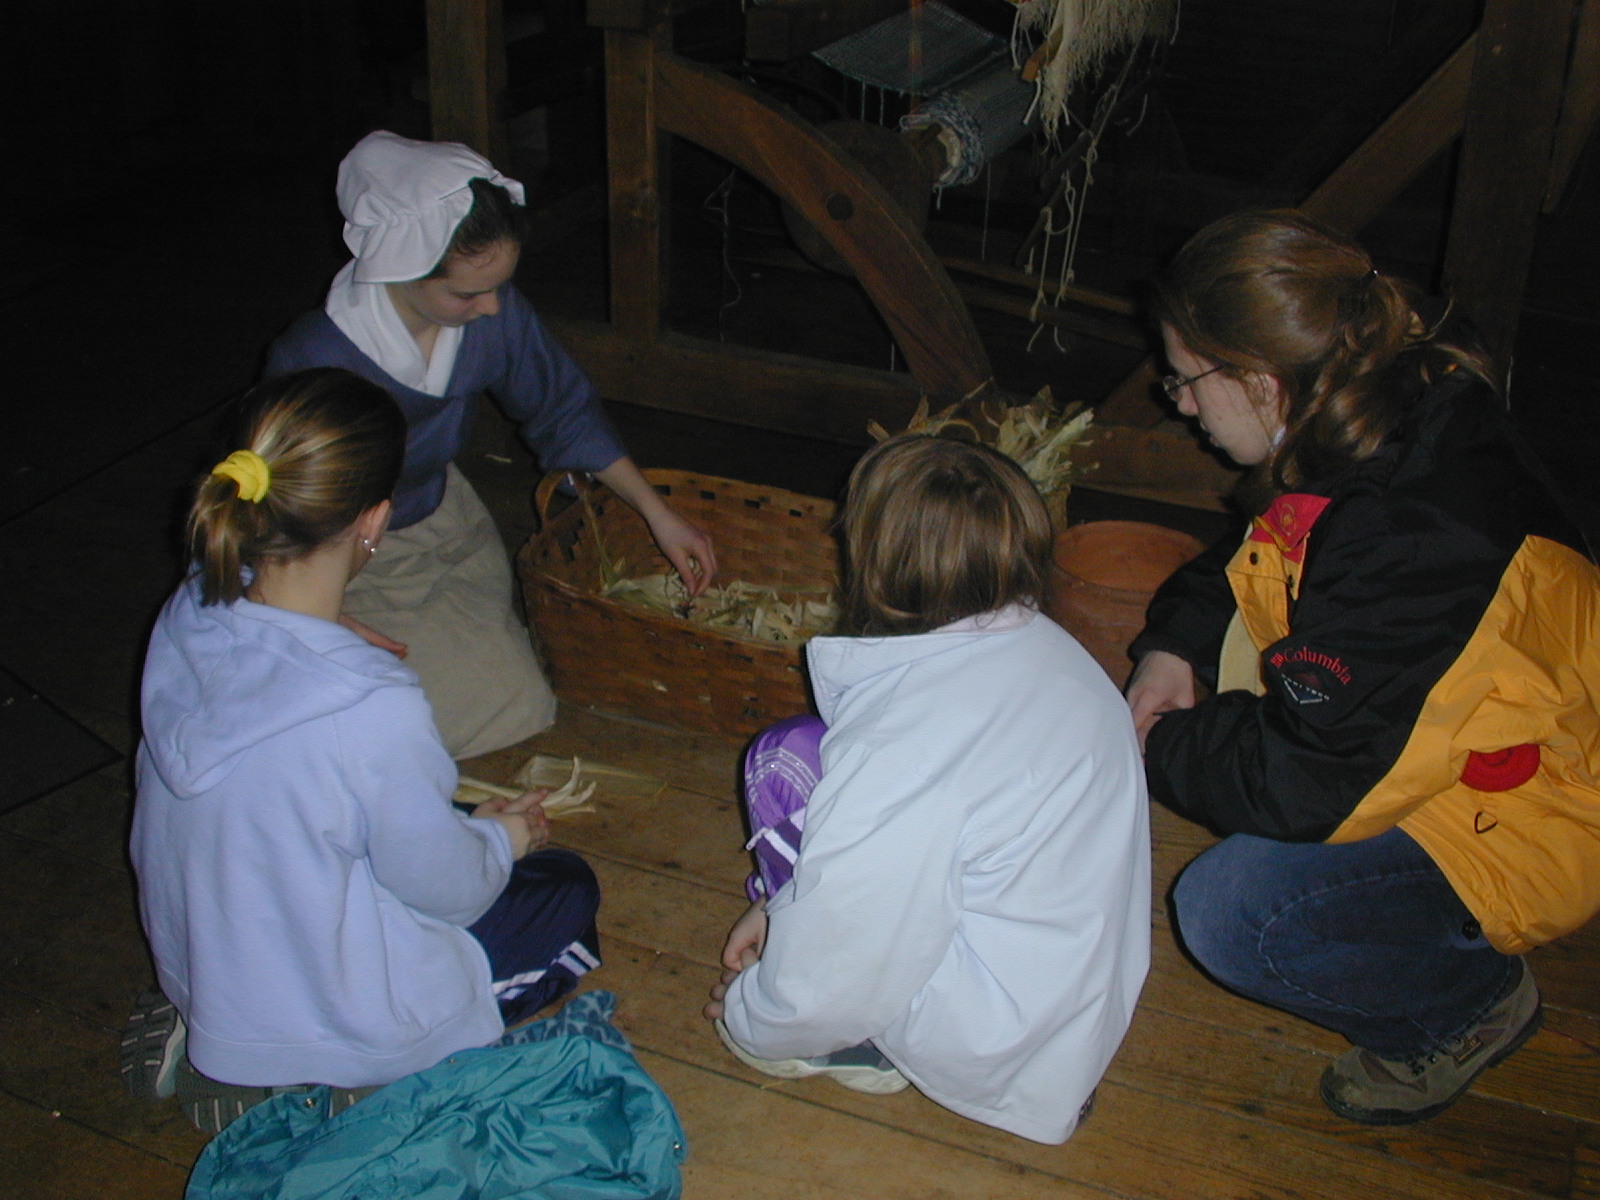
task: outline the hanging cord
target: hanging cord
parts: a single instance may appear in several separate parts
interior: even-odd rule
[[[1067,111],[1064,119],[1081,127],[1080,141],[1084,142],[1081,183],[1073,178],[1077,164],[1070,161],[1062,171],[1056,189],[1041,210],[1033,232],[1029,235],[1026,271],[1032,275],[1035,261],[1033,241],[1042,239],[1038,261],[1038,285],[1029,316],[1037,325],[1026,346],[1031,352],[1045,324],[1039,318],[1045,306],[1060,309],[1065,288],[1076,281],[1075,262],[1102,137],[1116,109],[1137,54],[1137,48],[1129,54],[1115,78],[1096,104],[1092,122],[1086,124]],[[1045,279],[1051,272],[1051,253],[1057,238],[1062,239],[1061,256],[1055,269],[1056,283],[1055,296],[1046,298]],[[1066,352],[1060,327],[1052,325],[1052,341],[1058,350]],[[1057,207],[1064,211],[1064,220],[1058,222]],[[1141,107],[1140,122],[1145,114]]]
[[[731,219],[731,195],[738,172],[733,169],[708,195],[702,205],[702,211],[713,215],[721,230],[721,258],[723,279],[732,284],[733,295],[730,299],[722,300],[719,306],[717,323],[719,341],[727,341],[724,318],[729,309],[738,305],[742,300],[742,288],[732,266],[731,245],[732,224]]]
[[[1094,127],[1085,127],[1090,139],[1082,158],[1083,173],[1081,183],[1074,182],[1072,168],[1064,172],[1058,193],[1041,211],[1044,239],[1036,292],[1029,317],[1037,324],[1026,348],[1031,351],[1045,325],[1041,318],[1044,307],[1059,309],[1065,288],[1076,281],[1075,267],[1089,191],[1092,186],[1104,121],[1097,120]],[[1056,273],[1056,288],[1054,297],[1046,297],[1046,279],[1050,272],[1050,255],[1053,239],[1063,238]],[[1070,348],[1063,344],[1060,326],[1051,325],[1051,339],[1057,350],[1066,353]],[[1106,114],[1115,106],[1117,88],[1115,84],[1102,100]],[[1056,209],[1058,205],[1064,210],[1064,221],[1058,227]]]
[[[990,214],[991,206],[993,166],[992,162],[986,162],[984,168],[985,188],[984,203],[980,239],[980,261],[987,261],[987,244],[990,228]]]

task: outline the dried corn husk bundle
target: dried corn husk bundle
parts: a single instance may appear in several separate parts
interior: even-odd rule
[[[594,781],[582,782],[580,760],[575,757],[571,761],[571,771],[565,783],[547,796],[540,805],[547,817],[555,818],[596,811],[590,800],[598,786]],[[536,786],[547,786],[542,784],[531,784],[521,787],[508,787],[460,775],[454,797],[455,802],[475,806],[492,797],[516,798]]]
[[[653,799],[665,789],[667,783],[658,777],[576,757],[568,758],[537,754],[527,760],[512,776],[512,782],[526,789],[568,786],[575,779],[582,783],[593,783],[599,786],[607,797],[625,796]]]
[[[830,592],[818,588],[814,595],[792,593],[787,599],[775,589],[738,580],[711,586],[698,597],[692,596],[676,572],[660,572],[634,577],[624,575],[625,559],[612,559],[600,534],[600,526],[586,494],[579,492],[595,540],[601,597],[642,607],[736,636],[761,642],[785,645],[803,642],[831,629],[837,617],[837,607]]]
[[[904,432],[938,435],[964,431],[974,441],[989,445],[1017,461],[1045,499],[1066,493],[1081,469],[1071,453],[1086,438],[1094,413],[1077,402],[1059,409],[1050,388],[1045,386],[1027,403],[1014,405],[992,400],[975,405],[966,400],[931,415],[924,396]],[[880,442],[892,435],[876,421],[867,423],[868,433]]]
[[[638,605],[733,635],[767,643],[788,644],[802,642],[832,628],[838,614],[832,595],[819,591],[815,596],[795,595],[786,598],[774,589],[738,580],[710,587],[700,597],[692,597],[676,573],[658,573],[635,578],[619,578],[603,586],[601,596]]]

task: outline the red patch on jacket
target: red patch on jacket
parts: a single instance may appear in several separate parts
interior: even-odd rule
[[[1471,751],[1460,778],[1462,783],[1479,791],[1496,792],[1509,790],[1525,783],[1536,774],[1540,764],[1539,745],[1526,743],[1495,751],[1485,752]]]
[[[1276,498],[1265,512],[1254,519],[1249,536],[1251,541],[1272,543],[1277,546],[1286,560],[1299,566],[1304,560],[1306,538],[1314,525],[1330,502],[1329,497],[1300,493],[1287,493]]]

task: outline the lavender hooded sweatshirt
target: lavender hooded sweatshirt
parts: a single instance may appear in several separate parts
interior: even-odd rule
[[[196,1069],[223,1082],[263,1086],[322,1083],[354,1087],[386,1083],[431,1065],[454,1051],[494,1041],[502,1032],[486,955],[468,929],[504,888],[513,862],[509,840],[497,822],[462,817],[449,803],[458,777],[413,671],[336,623],[247,601],[202,607],[193,579],[172,596],[154,626],[145,666],[131,853],[139,882],[141,912],[163,989],[188,1022],[188,1053]]]

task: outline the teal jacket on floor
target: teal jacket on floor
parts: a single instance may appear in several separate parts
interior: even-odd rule
[[[607,1019],[615,1002],[608,992],[590,992],[575,998],[558,1016],[512,1031],[500,1045],[457,1053],[436,1066],[398,1081],[332,1118],[326,1117],[327,1088],[279,1096],[245,1113],[207,1146],[192,1172],[185,1200],[521,1200],[675,1200],[681,1193],[679,1165],[685,1153],[683,1130],[669,1101]]]

